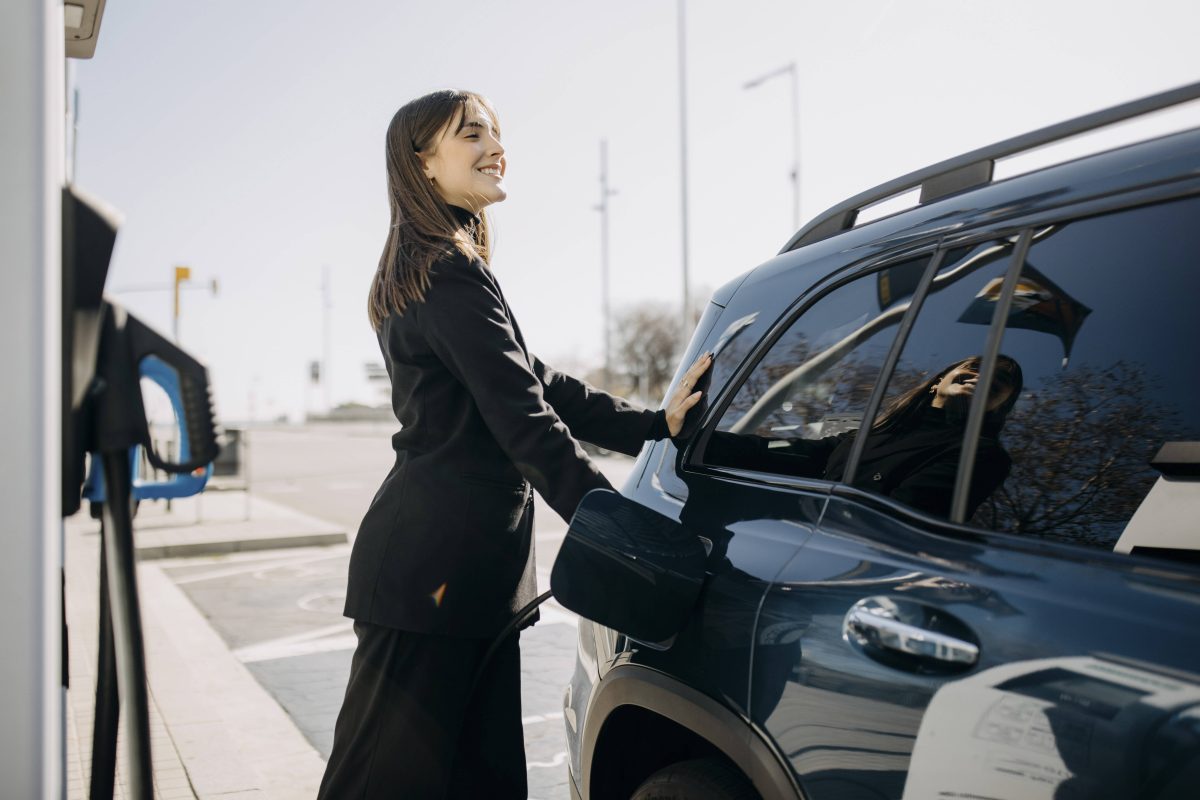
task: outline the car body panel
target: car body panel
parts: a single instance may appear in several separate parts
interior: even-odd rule
[[[819,528],[781,573],[765,601],[758,631],[752,697],[755,719],[778,741],[811,798],[900,798],[925,709],[941,688],[998,666],[1063,657],[1094,657],[1117,663],[1137,659],[1200,690],[1200,677],[1182,677],[1196,667],[1200,644],[1200,578],[1195,572],[1104,553],[1082,560],[1077,550],[1052,543],[1031,543],[1000,534],[939,535],[937,520],[903,521],[912,514],[893,508],[882,510],[862,493],[838,493],[831,499]],[[884,663],[842,634],[846,614],[866,597],[920,604],[956,621],[975,636],[980,661],[968,671],[936,675],[937,660]],[[1073,790],[1088,787],[1080,796],[1101,797],[1100,787],[1121,785],[1131,795],[1145,765],[1135,763],[1140,743],[1129,741],[1122,782],[1103,747],[1082,750],[1072,738],[1091,728],[1087,712],[1065,699],[1053,705],[1063,721],[1061,730],[1043,729],[1028,735],[1030,757],[1049,751],[1070,753],[1068,768],[1041,770],[1038,785],[1048,790],[1070,779]],[[983,760],[1003,730],[972,731],[976,757]]]
[[[688,465],[673,441],[647,444],[624,495],[692,529],[709,547],[708,579],[690,624],[671,642],[651,647],[581,620],[580,655],[570,689],[568,723],[573,780],[589,774],[591,744],[620,696],[636,704],[632,681],[682,686],[723,710],[718,716],[743,739],[758,738],[794,771],[795,795],[818,798],[911,798],[977,794],[1000,797],[1126,797],[1156,787],[1158,797],[1189,797],[1200,778],[1200,575],[1195,567],[955,526],[861,491],[833,484]],[[1012,234],[1027,226],[1200,192],[1200,129],[1121,148],[994,183],[893,215],[776,256],[720,289],[682,360],[675,382],[702,351],[718,349],[701,415],[701,427],[711,425],[722,397],[805,301],[864,265],[917,250]],[[919,615],[978,649],[975,664],[947,664],[926,658],[896,659],[848,634],[848,613],[868,599]],[[723,736],[694,714],[681,721],[711,740]],[[598,703],[618,675],[627,688]]]

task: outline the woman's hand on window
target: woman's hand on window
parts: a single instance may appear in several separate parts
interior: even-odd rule
[[[676,387],[667,404],[666,411],[666,420],[671,437],[676,437],[682,429],[687,412],[699,402],[704,392],[695,389],[700,378],[710,367],[712,362],[712,355],[708,352],[699,358],[687,371]]]

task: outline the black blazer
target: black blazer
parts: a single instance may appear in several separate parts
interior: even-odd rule
[[[536,592],[530,483],[562,518],[569,520],[582,497],[591,489],[612,487],[577,443],[581,439],[614,451],[636,455],[646,439],[666,435],[664,413],[642,410],[553,369],[530,354],[495,278],[484,263],[456,254],[435,263],[425,300],[385,319],[378,337],[392,385],[392,406],[403,428],[392,437],[396,460],[363,519],[351,554],[345,614],[355,619],[404,630],[463,636],[493,636]]]

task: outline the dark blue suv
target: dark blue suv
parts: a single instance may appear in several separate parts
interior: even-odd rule
[[[999,181],[992,179],[996,159],[1200,96],[1198,83],[1019,137],[914,173],[836,206],[798,232],[778,256],[714,293],[681,364],[713,351],[705,396],[679,438],[647,445],[622,493],[592,492],[580,506],[554,568],[552,586],[559,601],[583,615],[576,668],[564,700],[573,795],[580,798],[807,798],[811,800],[963,798],[1200,798],[1200,128],[1158,138]],[[916,207],[856,226],[860,209],[919,187]]]

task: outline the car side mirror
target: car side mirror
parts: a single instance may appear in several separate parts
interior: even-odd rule
[[[706,552],[699,538],[687,531],[682,525],[611,490],[598,489],[587,493],[576,511],[552,569],[551,587],[557,602],[577,614],[640,641],[650,643],[667,641],[683,629],[697,600],[705,576]]]

